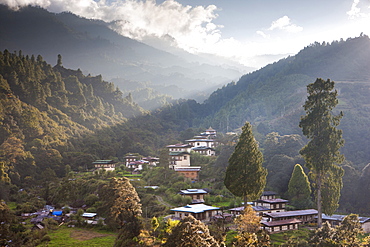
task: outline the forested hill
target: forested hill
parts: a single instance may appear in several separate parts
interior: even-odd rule
[[[242,73],[230,66],[226,68],[215,65],[207,60],[194,56],[190,59],[177,56],[165,51],[157,49],[132,39],[123,36],[111,29],[115,23],[107,23],[102,21],[83,18],[67,12],[55,14],[41,8],[28,6],[15,11],[5,6],[0,4],[0,50],[9,50],[10,52],[22,50],[24,54],[40,54],[49,64],[54,64],[56,60],[56,54],[62,54],[64,65],[69,68],[79,68],[86,74],[96,75],[101,74],[106,80],[113,81],[126,96],[130,91],[137,102],[142,103],[141,105],[152,109],[170,101],[169,97],[175,98],[185,98],[198,96],[203,98],[220,85],[240,77]]]
[[[211,126],[223,131],[236,129],[243,125],[246,120],[252,122],[263,135],[273,131],[283,134],[302,133],[298,126],[300,118],[304,113],[302,106],[307,97],[306,87],[309,83],[313,83],[317,78],[330,79],[336,82],[335,88],[339,91],[340,104],[335,109],[344,111],[344,117],[339,128],[343,129],[346,142],[344,149],[347,159],[358,164],[362,167],[370,161],[370,156],[366,149],[370,144],[370,131],[365,127],[370,125],[370,113],[368,109],[370,102],[370,86],[370,40],[368,36],[362,35],[355,38],[327,43],[315,43],[301,50],[297,55],[286,58],[252,73],[245,75],[236,83],[231,83],[217,90],[200,106],[207,114],[196,119],[195,123],[201,122],[206,126]]]
[[[133,102],[129,97],[123,98],[120,90],[111,83],[102,80],[102,76],[84,76],[80,70],[71,70],[63,67],[61,57],[59,57],[57,65],[53,67],[44,61],[42,56],[24,55],[20,53],[11,53],[6,50],[0,53],[0,155],[5,156],[8,161],[15,164],[22,160],[25,166],[30,168],[34,162],[41,166],[51,167],[56,170],[62,166],[62,158],[59,151],[73,148],[68,141],[71,137],[78,137],[85,133],[91,133],[95,130],[122,122],[133,117],[142,115],[144,111]],[[30,171],[24,167],[17,166],[16,172],[20,173]]]

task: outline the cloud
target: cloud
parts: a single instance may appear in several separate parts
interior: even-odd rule
[[[217,16],[216,11],[219,9],[214,5],[193,7],[188,5],[185,6],[173,0],[167,0],[158,5],[155,0],[125,0],[127,1],[118,0],[109,1],[101,0],[0,0],[0,2],[16,9],[20,6],[30,5],[42,7],[52,12],[60,13],[58,12],[69,11],[84,18],[99,19],[108,22],[112,22],[111,28],[123,35],[138,40],[144,40],[147,38],[155,37],[159,38],[166,37],[171,37],[173,44],[188,51],[196,52],[204,49],[218,42],[221,38],[221,32],[222,26],[214,24],[213,21]]]
[[[290,19],[288,16],[284,16],[274,21],[273,21],[269,29],[269,30],[273,30],[277,29],[282,30],[293,33],[301,32],[303,29],[303,28],[294,24],[292,24]]]
[[[349,19],[363,18],[367,18],[370,17],[370,12],[369,14],[370,7],[369,3],[365,4],[367,3],[360,2],[360,0],[354,0],[349,11],[347,11],[347,15],[349,16]]]
[[[257,31],[256,32],[256,33],[264,38],[270,38],[270,35],[269,35],[264,32],[260,30],[259,30]]]

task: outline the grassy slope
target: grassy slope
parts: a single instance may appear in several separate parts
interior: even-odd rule
[[[74,247],[85,246],[94,247],[109,246],[113,246],[117,234],[111,232],[105,231],[88,229],[76,228],[70,228],[63,226],[54,231],[52,231],[48,234],[52,240],[46,244],[40,246],[57,247],[61,246],[65,247],[69,246]]]

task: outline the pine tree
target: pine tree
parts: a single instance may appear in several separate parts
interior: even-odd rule
[[[334,88],[334,82],[329,80],[325,81],[319,78],[314,83],[308,84],[307,89],[309,95],[304,107],[306,115],[301,117],[300,126],[304,135],[311,140],[301,149],[300,153],[304,158],[314,180],[316,187],[316,195],[318,215],[318,227],[321,227],[322,221],[322,212],[330,214],[335,210],[335,206],[338,203],[339,197],[341,182],[337,181],[342,179],[343,173],[337,165],[344,161],[344,156],[340,154],[339,150],[344,144],[342,137],[342,131],[336,128],[338,126],[343,115],[341,111],[338,115],[333,115],[332,110],[338,103],[337,92]],[[331,205],[325,209],[329,209],[329,212],[325,212],[322,207],[323,202],[322,197],[322,191],[324,184],[329,193],[334,196],[324,199],[333,199],[331,200],[326,200],[325,203]]]
[[[302,167],[300,164],[296,164],[293,171],[288,187],[288,192],[293,205],[298,207],[301,208],[305,208],[310,207],[311,203],[310,197],[311,193],[311,186],[309,180]]]
[[[258,148],[258,144],[253,135],[252,131],[252,127],[250,123],[246,122],[242,129],[242,132],[234,151],[229,159],[229,164],[227,168],[224,183],[230,192],[236,196],[243,197],[246,206],[249,199],[250,200],[255,200],[259,198],[262,193],[266,183],[267,170],[262,167],[263,160],[263,156],[261,152]]]

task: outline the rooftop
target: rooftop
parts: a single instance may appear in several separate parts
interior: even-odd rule
[[[182,212],[197,213],[201,213],[207,211],[213,210],[217,210],[220,208],[202,204],[190,204],[192,205],[187,205],[183,207],[181,207],[175,208],[170,210],[173,211]]]
[[[298,219],[290,219],[286,220],[272,221],[266,222],[262,222],[260,223],[266,226],[272,227],[275,226],[279,226],[291,224],[301,223],[302,221]]]
[[[318,211],[314,209],[308,209],[306,210],[300,210],[290,211],[280,212],[266,213],[265,212],[266,216],[274,218],[287,217],[303,216],[306,215],[314,215],[318,213]]]
[[[185,195],[194,194],[207,194],[208,192],[202,189],[187,189],[185,190],[180,190],[180,194],[187,194]]]

